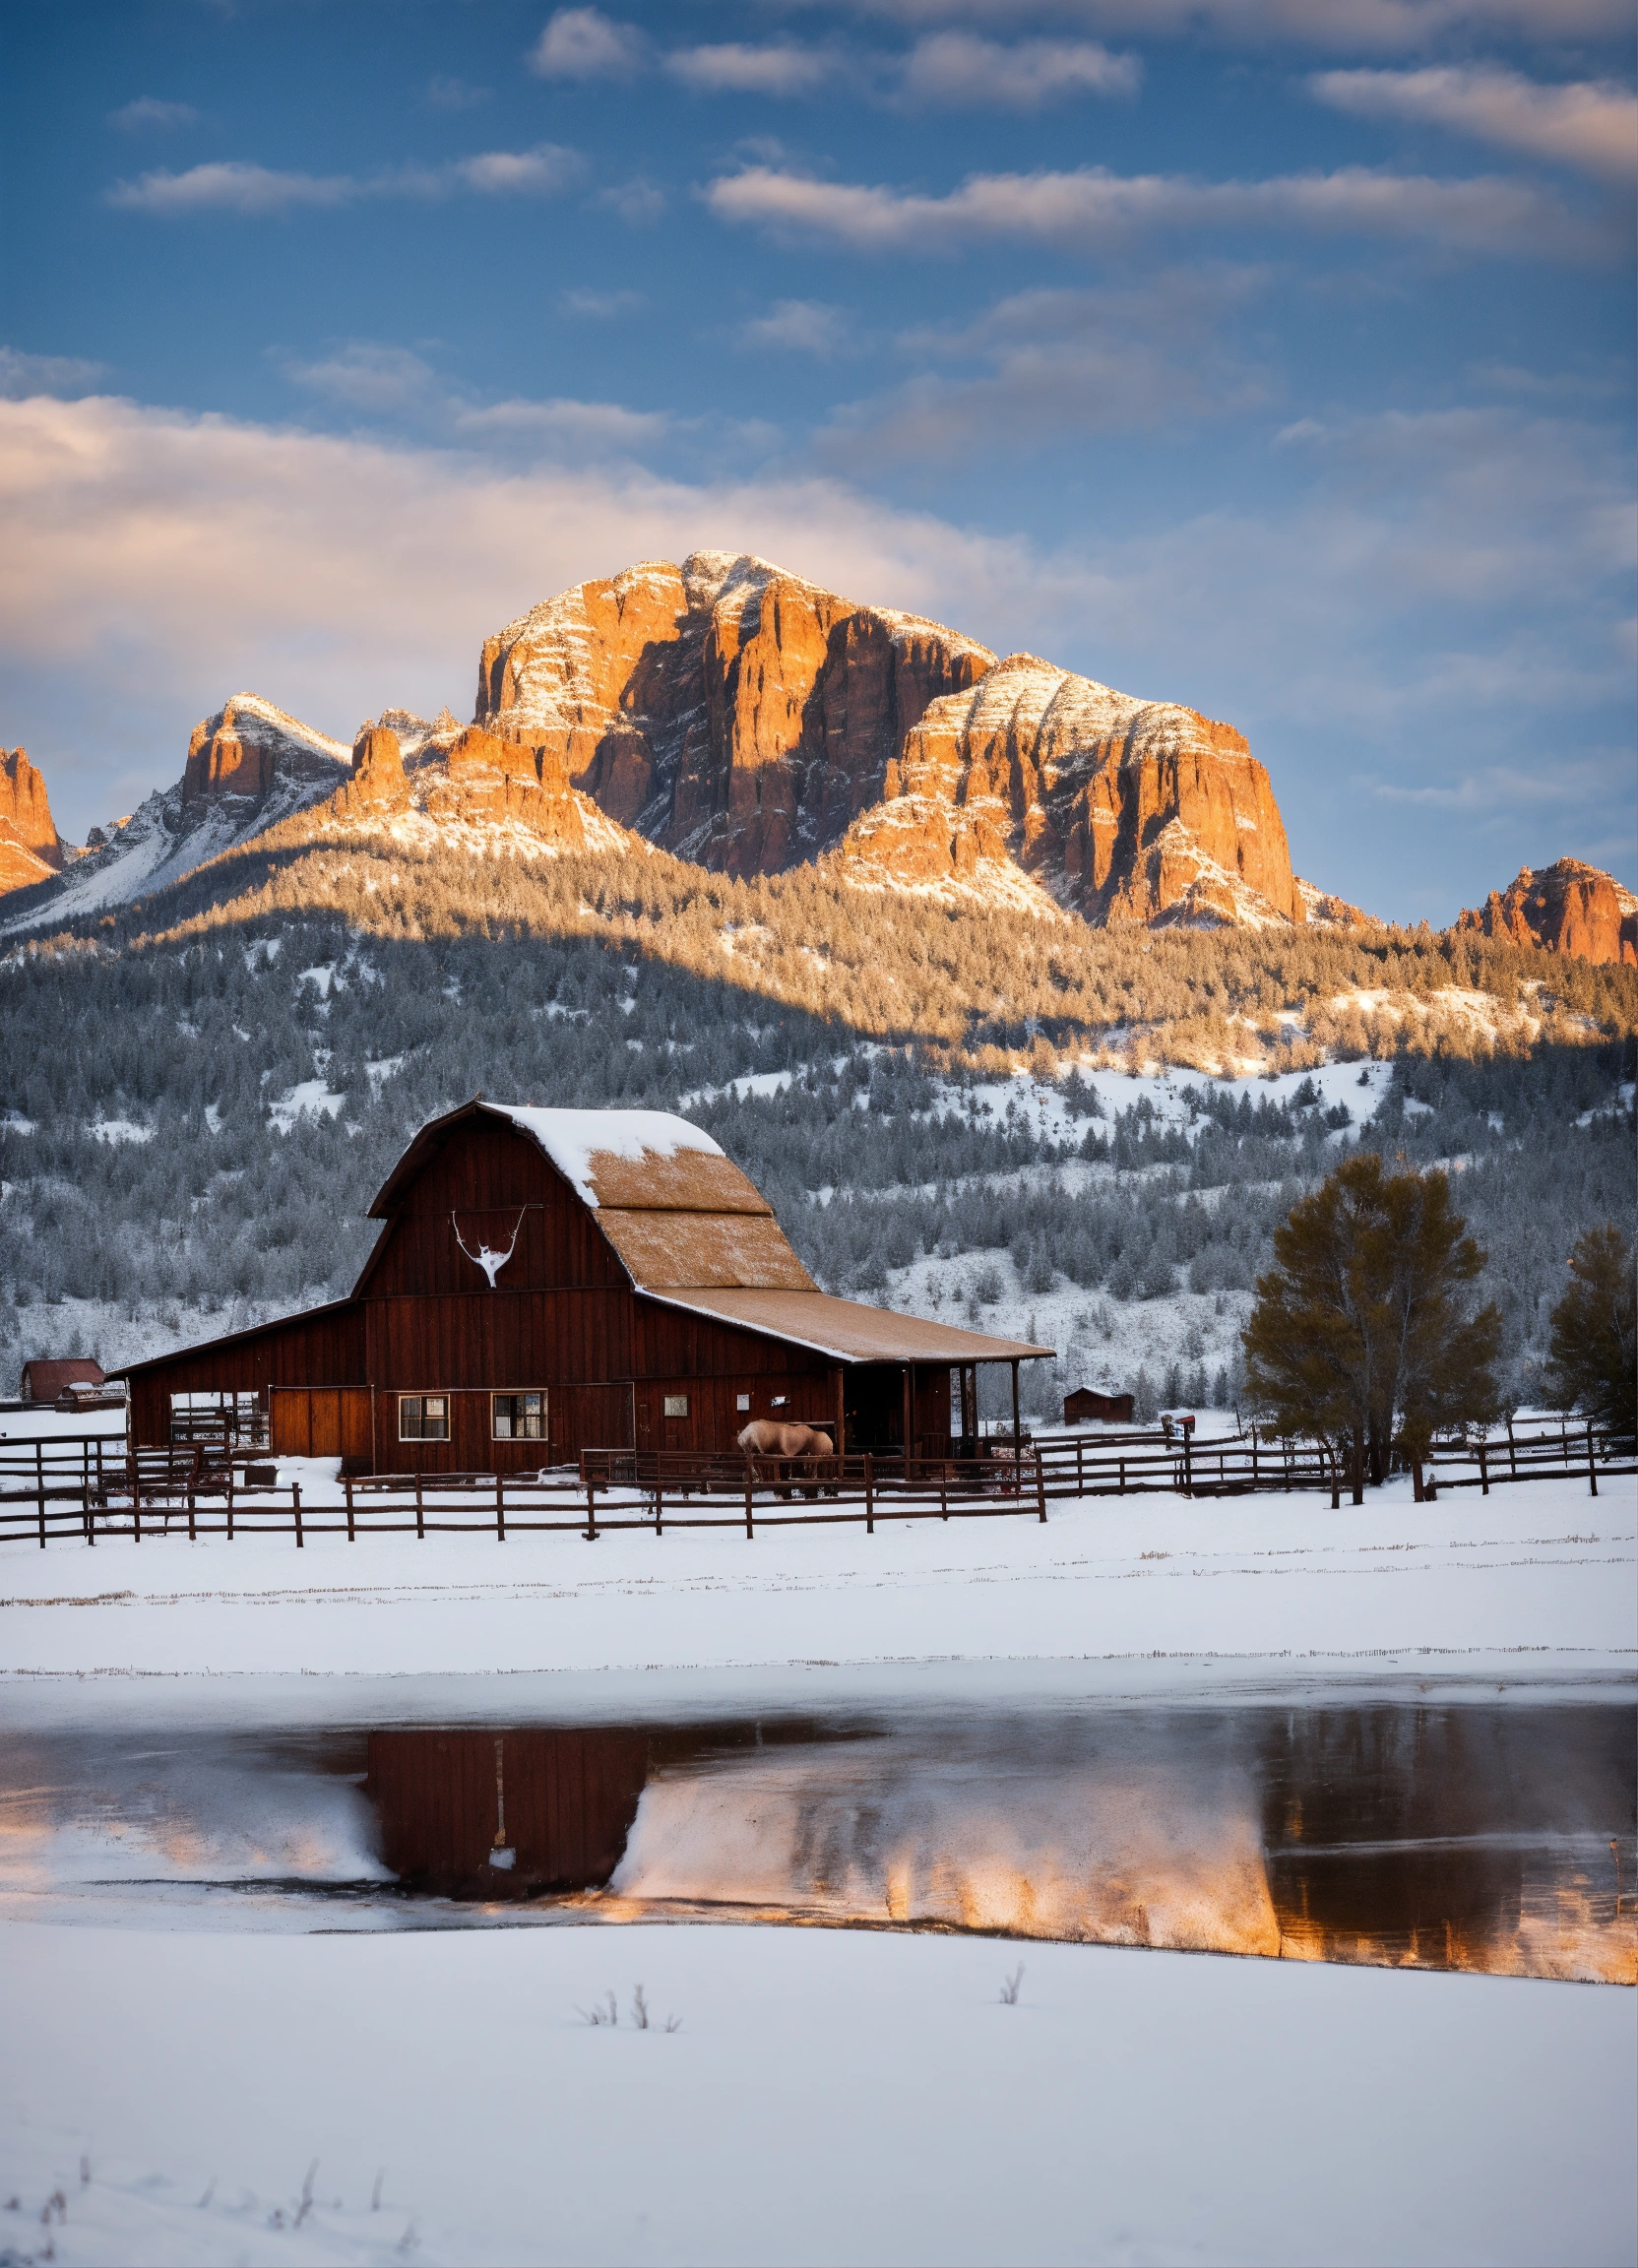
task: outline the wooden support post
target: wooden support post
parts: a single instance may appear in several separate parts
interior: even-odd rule
[[[908,1488],[911,1476],[912,1434],[914,1400],[911,1363],[902,1365],[903,1432],[903,1443],[905,1466],[905,1480]]]
[[[948,1521],[947,1493],[948,1462],[940,1464],[939,1476],[940,1507],[941,1520]]]
[[[1044,1467],[1039,1442],[1035,1450],[1036,1490],[1039,1519],[1041,1524],[1045,1524],[1047,1516],[1045,1506],[1044,1481]]]
[[[45,1490],[42,1444],[36,1440],[35,1447],[36,1478],[39,1548],[44,1549],[46,1545],[45,1501]]]
[[[504,1515],[504,1478],[498,1471],[495,1477],[495,1505],[497,1541],[503,1543],[506,1539]]]
[[[1183,1433],[1184,1467],[1184,1494],[1192,1498],[1192,1455],[1191,1450],[1192,1436],[1186,1426]]]
[[[588,1521],[586,1539],[590,1541],[598,1541],[595,1506],[595,1484],[588,1476],[586,1482]]]
[[[1020,1483],[1020,1475],[1017,1469],[1021,1460],[1020,1432],[1019,1358],[1013,1358],[1011,1362],[1012,1409],[1015,1475],[1015,1490]]]
[[[1489,1483],[1487,1470],[1486,1445],[1481,1441],[1479,1446],[1479,1461],[1481,1490],[1481,1495],[1487,1496],[1489,1492]]]
[[[1517,1480],[1516,1456],[1512,1416],[1509,1414],[1506,1418],[1508,1445],[1510,1479]]]
[[[840,1469],[840,1462],[846,1454],[845,1369],[839,1364],[835,1372],[836,1420],[835,1447]]]
[[[292,1503],[296,1547],[304,1548],[304,1540],[301,1517],[300,1483],[292,1483]]]
[[[355,1542],[354,1506],[352,1480],[350,1476],[345,1476],[344,1480],[346,1514],[346,1531],[349,1544]]]
[[[229,1541],[234,1540],[235,1486],[235,1478],[234,1469],[229,1464],[226,1496],[226,1536]]]
[[[1587,1428],[1587,1450],[1591,1496],[1598,1497],[1598,1484],[1596,1467],[1594,1432],[1590,1421]]]
[[[416,1529],[417,1540],[424,1540],[424,1512],[421,1474],[416,1471],[414,1488]]]
[[[1122,1454],[1118,1459],[1118,1476],[1117,1492],[1122,1495],[1125,1493],[1125,1459]]]
[[[196,1491],[190,1484],[187,1495],[188,1530],[190,1541],[197,1541],[196,1516]]]
[[[871,1454],[867,1449],[864,1454],[864,1478],[867,1533],[874,1534],[873,1474],[873,1463]]]
[[[1255,1421],[1251,1428],[1252,1456],[1252,1482],[1254,1491],[1259,1484],[1258,1456],[1258,1436]]]
[[[1084,1495],[1084,1438],[1078,1434],[1076,1441],[1077,1471],[1077,1495]]]
[[[745,1481],[744,1498],[746,1540],[754,1540],[753,1508],[754,1462],[748,1455],[745,1464]]]
[[[656,1493],[655,1497],[656,1517],[656,1532],[657,1538],[662,1534],[662,1467],[660,1455],[656,1456]]]

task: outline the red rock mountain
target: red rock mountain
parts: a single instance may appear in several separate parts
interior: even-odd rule
[[[1604,871],[1566,855],[1544,870],[1523,869],[1505,892],[1491,892],[1483,909],[1462,911],[1456,929],[1475,931],[1595,962],[1638,965],[1638,899]]]
[[[64,853],[50,811],[44,780],[21,746],[11,751],[0,750],[0,894],[48,879],[65,865]]]
[[[477,721],[493,733],[536,749],[613,818],[681,855],[738,874],[775,872],[832,849],[850,878],[918,888],[999,887],[1027,878],[1094,921],[1303,921],[1307,914],[1266,771],[1237,732],[1176,705],[1140,702],[1025,655],[999,661],[983,646],[923,618],[853,602],[752,557],[697,551],[681,565],[646,561],[610,581],[583,584],[541,604],[484,644],[478,671]]]

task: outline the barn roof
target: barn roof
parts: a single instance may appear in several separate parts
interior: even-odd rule
[[[675,1114],[649,1110],[578,1110],[496,1103],[478,1098],[423,1127],[406,1150],[370,1208],[371,1218],[388,1218],[405,1192],[459,1124],[477,1114],[506,1120],[535,1143],[590,1209],[747,1214],[772,1217],[772,1208],[708,1132]]]
[[[23,1364],[23,1379],[27,1392],[36,1401],[54,1400],[72,1385],[103,1385],[105,1373],[94,1359],[81,1357],[32,1358]]]
[[[958,1364],[966,1362],[1041,1358],[1053,1351],[1034,1344],[998,1339],[901,1312],[859,1304],[813,1290],[677,1288],[650,1293],[666,1304],[709,1316],[811,1349],[846,1362],[904,1361]]]

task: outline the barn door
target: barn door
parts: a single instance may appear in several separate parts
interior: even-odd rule
[[[269,1389],[270,1446],[273,1456],[340,1458],[352,1469],[366,1471],[372,1467],[372,1391],[366,1387],[330,1388],[273,1387]]]

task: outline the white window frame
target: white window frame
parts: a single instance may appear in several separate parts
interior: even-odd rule
[[[667,1394],[662,1398],[662,1417],[667,1419],[688,1418],[690,1412],[690,1398],[687,1394],[673,1395]]]
[[[448,1390],[436,1390],[421,1393],[398,1395],[398,1438],[400,1442],[436,1442],[448,1443],[451,1437],[452,1405],[453,1397]],[[425,1405],[429,1402],[441,1402],[443,1406],[443,1432],[434,1434],[425,1430]],[[410,1402],[420,1406],[420,1428],[414,1431],[406,1431],[406,1408]]]

